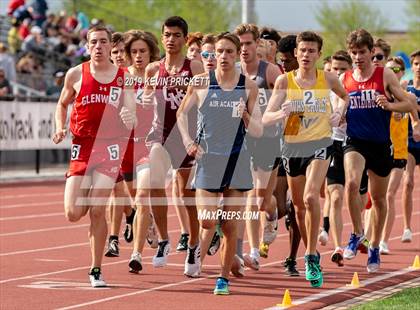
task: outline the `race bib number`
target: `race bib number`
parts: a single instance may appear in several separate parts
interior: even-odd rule
[[[142,104],[143,102],[142,98],[143,98],[144,89],[140,88],[138,88],[136,95],[136,103],[138,104]]]
[[[315,98],[314,93],[314,91],[310,90],[308,90],[304,92],[304,104],[307,105],[311,105],[315,103],[314,98]]]
[[[233,102],[232,112],[232,116],[233,118],[237,118],[241,117],[240,114],[239,108],[240,102],[240,101],[236,102]]]
[[[258,91],[258,100],[259,106],[266,106],[268,103],[267,95],[266,94],[266,90],[262,88],[259,88]]]
[[[81,145],[73,144],[72,143],[71,150],[71,160],[77,160],[79,157],[80,153]]]
[[[327,150],[326,148],[322,148],[315,151],[315,153],[314,158],[317,159],[326,160],[327,156]]]
[[[110,145],[107,147],[109,154],[110,157],[108,158],[112,161],[114,161],[119,159],[119,145],[117,144],[113,144],[115,145]]]
[[[116,87],[112,86],[110,90],[109,99],[108,103],[114,106],[114,107],[118,108],[122,91],[122,88],[118,87]]]
[[[289,175],[290,173],[289,160],[290,159],[286,157],[282,157],[283,166],[285,170]]]

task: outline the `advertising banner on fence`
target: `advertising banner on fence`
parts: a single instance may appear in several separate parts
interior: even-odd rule
[[[54,118],[56,103],[51,102],[26,102],[10,101],[6,102],[0,101],[0,150],[23,150],[46,149],[66,149],[71,147],[71,137],[69,133],[65,140],[58,145],[53,143],[52,138],[55,131],[54,122]],[[72,108],[69,108],[69,114]]]

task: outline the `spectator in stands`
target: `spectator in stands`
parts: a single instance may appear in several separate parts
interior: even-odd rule
[[[12,99],[13,95],[12,87],[11,86],[8,80],[6,79],[5,72],[1,67],[0,69],[0,99],[3,100],[8,99]]]
[[[30,28],[31,20],[30,18],[25,18],[19,28],[19,36],[22,41],[28,36],[29,36],[30,32]],[[16,20],[19,22],[19,21],[17,18]]]
[[[32,16],[28,10],[28,8],[26,5],[22,5],[16,9],[13,13],[13,17],[20,22],[28,18],[31,20],[32,20]]]
[[[48,36],[48,30],[51,26],[52,27],[56,26],[55,19],[56,21],[56,17],[55,14],[51,13],[49,14],[48,14],[47,18],[43,24],[41,28],[42,28],[42,32],[44,36]]]
[[[82,12],[77,12],[77,16],[78,24],[76,31],[86,30],[88,29],[90,24],[89,21],[88,17]]]
[[[62,70],[57,70],[54,74],[54,85],[53,85],[46,89],[46,95],[53,98],[54,100],[59,98],[61,91],[63,87],[64,83],[65,72]]]
[[[10,0],[8,6],[7,13],[9,17],[13,16],[13,13],[20,7],[25,5],[25,0]]]
[[[7,80],[15,82],[16,80],[16,75],[15,62],[14,58],[8,53],[7,45],[6,47],[3,43],[0,43],[0,67],[3,71]]]
[[[16,71],[20,73],[33,74],[39,73],[39,67],[35,58],[34,54],[30,53],[26,54],[17,62],[16,67]]]
[[[21,47],[22,41],[19,36],[19,30],[20,24],[15,18],[12,22],[11,27],[8,33],[8,39],[7,39],[10,51],[11,54],[14,55],[18,53],[20,51]]]
[[[25,52],[32,52],[36,54],[43,55],[45,55],[46,50],[46,46],[45,41],[42,35],[42,29],[38,26],[33,26],[31,29],[31,33],[23,42],[22,46],[22,50]]]
[[[46,19],[46,13],[48,10],[48,6],[46,1],[44,0],[33,0],[33,1],[28,8],[28,10],[31,14],[35,22],[35,25],[41,28]]]

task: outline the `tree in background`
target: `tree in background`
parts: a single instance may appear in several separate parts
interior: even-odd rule
[[[160,36],[160,28],[163,21],[168,17],[174,15],[182,16],[188,22],[190,31],[200,31],[205,33],[226,31],[233,28],[233,26],[239,23],[240,13],[240,1],[218,0],[205,0],[201,1],[181,0],[103,0],[99,2],[95,2],[90,0],[67,0],[66,7],[69,13],[75,10],[84,12],[90,19],[95,18],[104,20],[106,24],[110,24],[118,31],[125,31],[131,29],[140,29],[149,31]]]
[[[400,39],[396,44],[399,48],[401,50],[409,54],[420,47],[420,42],[420,0],[406,0],[406,7],[405,11],[408,23],[408,27],[407,31],[408,35],[408,39],[404,38]]]
[[[322,33],[324,40],[323,55],[331,55],[337,50],[346,48],[345,41],[348,34],[352,31],[359,28],[363,28],[367,30],[374,36],[380,37],[386,32],[387,21],[380,12],[377,7],[371,7],[366,2],[354,0],[351,0],[332,5],[331,5],[324,1],[318,6],[316,14],[316,18],[322,29]]]

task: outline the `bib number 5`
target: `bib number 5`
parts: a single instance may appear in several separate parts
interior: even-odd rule
[[[117,144],[113,144],[115,145],[110,145],[107,147],[109,154],[111,162],[112,161],[118,160],[120,156],[119,155],[120,151],[119,149],[119,145]]]

